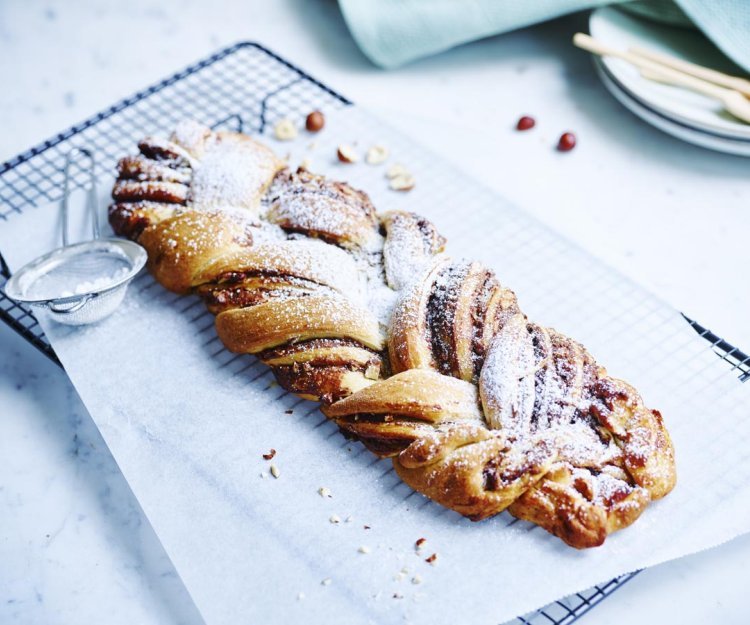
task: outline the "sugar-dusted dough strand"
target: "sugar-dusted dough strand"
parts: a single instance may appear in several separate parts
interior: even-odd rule
[[[674,450],[659,412],[646,407],[635,388],[610,376],[580,344],[552,329],[530,322],[520,309],[514,293],[502,285],[492,270],[476,262],[452,260],[444,254],[445,240],[427,219],[401,210],[379,215],[364,192],[303,170],[292,172],[265,146],[244,135],[212,131],[193,122],[182,123],[168,139],[145,138],[139,145],[140,154],[121,159],[109,214],[115,232],[140,242],[148,250],[150,271],[161,284],[175,293],[200,295],[216,318],[218,335],[230,351],[254,354],[271,368],[282,388],[321,403],[324,415],[379,456],[390,457],[404,482],[437,502],[477,521],[505,511],[537,524],[578,549],[602,544],[609,534],[634,522],[650,502],[669,493],[675,482]]]

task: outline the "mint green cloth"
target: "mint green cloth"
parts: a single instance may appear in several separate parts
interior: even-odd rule
[[[354,39],[365,54],[378,66],[390,68],[442,51],[463,43],[516,29],[576,11],[608,4],[620,3],[624,0],[339,0],[340,7]],[[632,12],[673,23],[692,23],[739,65],[750,71],[750,0],[640,0],[632,5]]]

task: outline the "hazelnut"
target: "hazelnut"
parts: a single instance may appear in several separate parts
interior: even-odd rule
[[[559,141],[557,146],[557,150],[562,152],[566,152],[571,150],[575,147],[577,142],[576,137],[573,133],[569,132],[565,132],[560,136]]]
[[[316,110],[310,113],[306,118],[306,129],[310,132],[316,133],[320,131],[324,127],[325,123],[325,118],[322,112]]]
[[[528,130],[534,127],[536,122],[534,118],[529,116],[522,116],[518,121],[516,127],[517,130],[522,131]]]
[[[352,147],[348,145],[340,145],[337,150],[338,160],[344,163],[353,163],[358,162],[359,158]]]
[[[381,164],[386,161],[389,155],[389,151],[385,146],[376,145],[369,148],[366,154],[366,162],[371,165],[377,165]]]
[[[283,141],[288,141],[297,137],[297,129],[292,121],[287,118],[283,118],[274,126],[274,135],[276,139]]]

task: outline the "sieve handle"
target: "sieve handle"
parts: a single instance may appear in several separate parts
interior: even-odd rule
[[[67,246],[69,242],[68,222],[70,187],[71,176],[70,169],[76,157],[82,155],[88,159],[89,163],[89,177],[90,187],[87,194],[86,209],[92,214],[92,222],[93,238],[98,239],[100,235],[99,221],[98,216],[95,164],[95,160],[93,152],[87,148],[81,147],[74,147],[67,153],[64,170],[64,193],[62,201],[62,234],[63,246]]]
[[[57,314],[71,314],[76,312],[80,310],[84,306],[92,299],[97,295],[94,294],[87,294],[78,301],[73,306],[61,307],[61,305],[55,304],[50,303],[48,306],[49,310]]]

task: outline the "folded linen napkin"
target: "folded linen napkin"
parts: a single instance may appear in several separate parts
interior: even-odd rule
[[[385,68],[392,68],[424,56],[443,51],[463,43],[512,30],[587,8],[616,3],[642,15],[680,25],[694,25],[739,65],[750,71],[750,0],[642,0],[632,3],[621,0],[535,0],[531,2],[516,0],[339,0],[340,7],[354,39],[365,54],[376,64]]]

